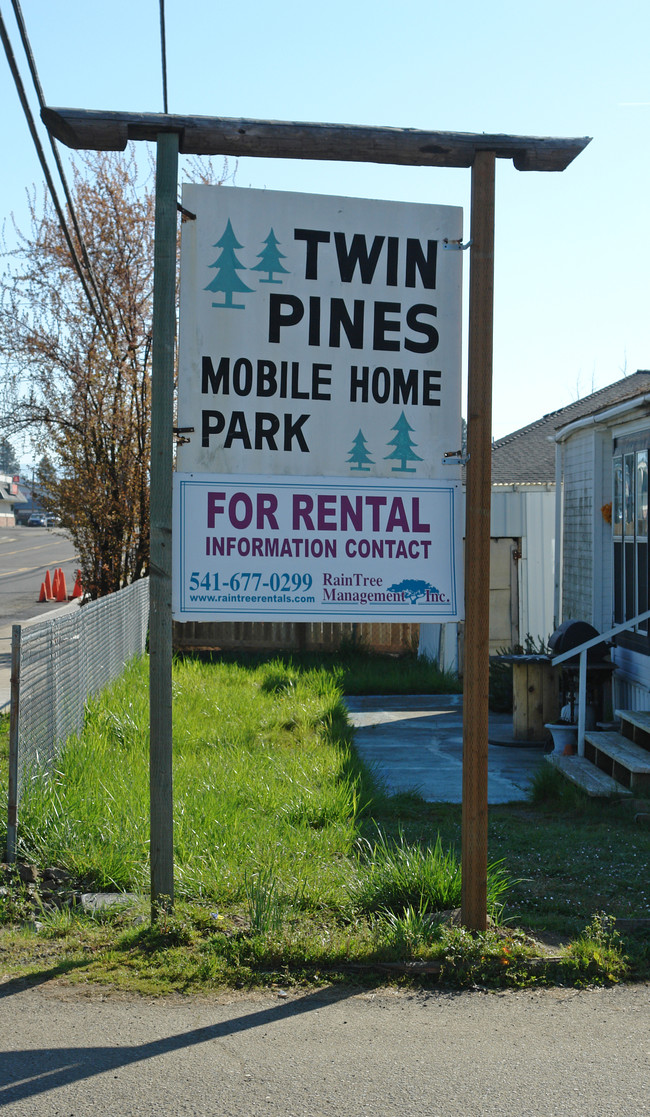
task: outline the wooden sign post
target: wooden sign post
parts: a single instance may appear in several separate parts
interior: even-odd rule
[[[494,152],[479,152],[472,167],[467,439],[465,581],[465,640],[463,720],[462,859],[462,923],[472,930],[485,930],[487,922],[487,814],[489,658],[489,577],[491,490],[491,443],[495,161]]]
[[[150,607],[149,630],[150,666],[150,861],[152,920],[156,919],[161,910],[171,908],[174,899],[172,757],[172,539],[171,524],[172,510],[174,358],[175,354],[177,222],[178,134],[162,132],[157,140],[153,318],[150,504]]]

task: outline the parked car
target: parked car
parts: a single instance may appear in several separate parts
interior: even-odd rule
[[[41,513],[32,513],[29,518],[27,522],[27,526],[35,527],[37,526],[41,527],[46,526],[46,518],[45,514]]]
[[[53,514],[46,514],[46,525],[49,527],[56,526],[60,526],[61,522],[60,516]]]

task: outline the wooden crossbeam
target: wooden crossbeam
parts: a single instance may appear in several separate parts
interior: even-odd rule
[[[420,130],[411,128],[373,127],[341,124],[294,122],[166,114],[117,112],[47,107],[42,110],[42,118],[50,133],[67,146],[75,149],[124,150],[130,140],[155,141],[162,132],[176,132],[179,137],[179,153],[185,154],[307,159],[380,163],[403,165],[470,168],[474,163],[477,152],[490,151],[498,158],[511,159],[519,171],[563,171],[590,142],[590,138],[551,138]]]

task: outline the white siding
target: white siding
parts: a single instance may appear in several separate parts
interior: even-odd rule
[[[521,541],[521,557],[518,570],[519,586],[519,631],[521,643],[528,634],[535,640],[548,638],[554,628],[555,491],[553,486],[520,486],[515,489],[493,489],[491,507],[491,538],[515,538]]]
[[[642,673],[644,677],[643,681],[638,681],[624,673],[615,672],[613,684],[614,694],[613,698],[614,704],[614,710],[650,710],[650,696],[647,657],[637,657],[646,660],[645,669]],[[629,664],[623,669],[626,673]]]
[[[516,579],[510,605],[519,611],[512,619],[512,630],[521,644],[529,634],[534,640],[547,639],[554,629],[554,594],[555,494],[553,485],[523,485],[515,487],[493,487],[491,502],[491,539],[511,543],[513,548],[520,547],[521,559],[512,568]],[[421,624],[419,652],[452,669],[457,668],[456,627]],[[496,572],[493,568],[490,584],[491,601],[490,642],[493,653],[500,646],[509,646],[514,640],[508,639],[501,629],[495,610],[495,596],[506,587],[502,578],[497,585]],[[444,653],[440,644],[441,627],[447,629],[442,634],[445,641]]]
[[[490,534],[492,538],[521,538],[525,532],[526,514],[525,499],[526,495],[524,491],[507,488],[493,488],[491,498],[491,519]]]
[[[519,570],[520,584],[519,606],[520,610],[520,632],[523,639],[529,633],[535,641],[539,638],[546,640],[554,630],[554,560],[555,538],[555,493],[551,491],[529,491],[523,494],[525,501],[525,530],[522,534],[522,557]]]

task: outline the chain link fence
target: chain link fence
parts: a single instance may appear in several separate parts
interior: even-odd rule
[[[117,592],[76,609],[29,626],[14,625],[12,631],[12,667],[7,860],[15,859],[17,816],[21,787],[27,772],[50,770],[65,742],[82,731],[87,699],[102,690],[120,675],[127,661],[145,651],[149,613],[149,578],[144,578]]]

